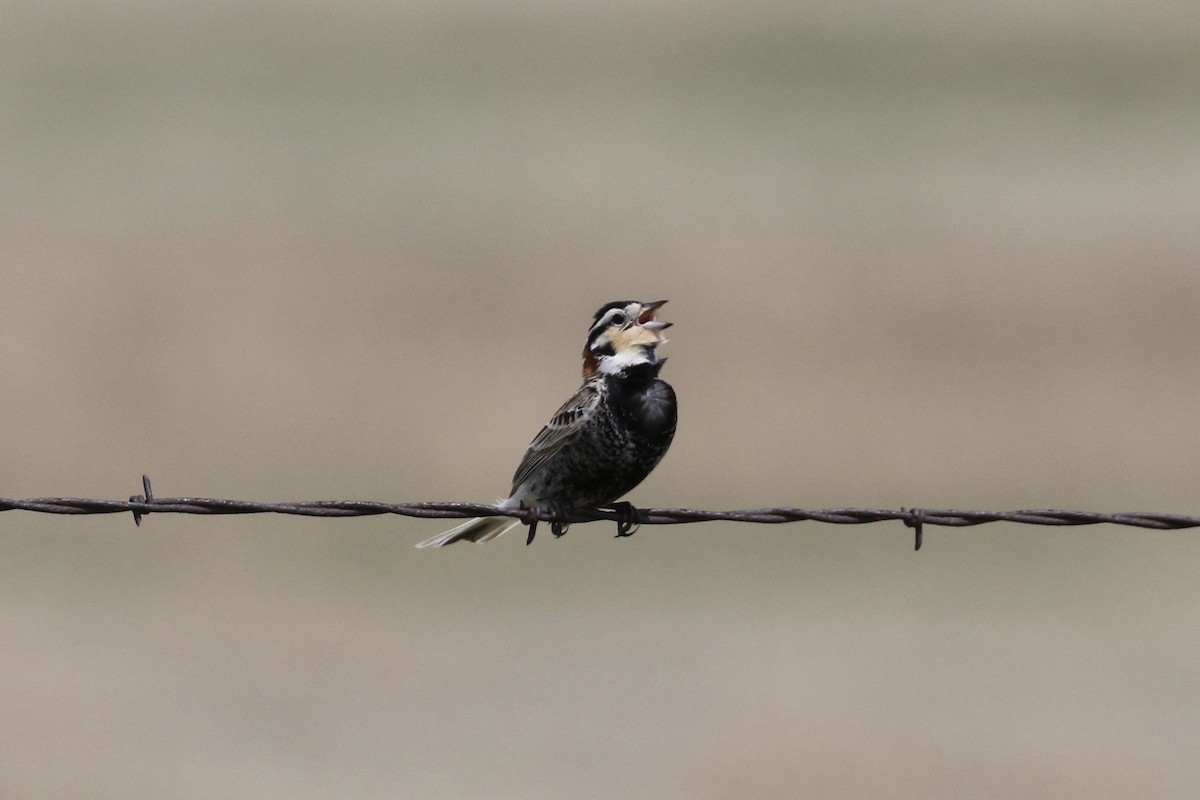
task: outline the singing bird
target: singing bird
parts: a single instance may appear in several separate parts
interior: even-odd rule
[[[647,302],[617,301],[606,304],[595,313],[583,351],[582,385],[533,440],[514,475],[510,495],[499,503],[503,508],[590,508],[614,503],[644,480],[664,456],[674,436],[677,419],[677,402],[673,388],[657,376],[666,360],[658,355],[657,348],[668,340],[661,333],[673,323],[657,321],[656,314],[667,300]],[[521,522],[507,517],[475,518],[422,542],[417,547],[439,547],[460,541],[483,542],[493,539]]]

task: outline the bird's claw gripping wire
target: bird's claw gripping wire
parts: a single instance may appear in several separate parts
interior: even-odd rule
[[[612,509],[617,515],[617,538],[624,538],[632,536],[639,528],[641,523],[641,512],[629,502],[624,501],[611,504]]]
[[[569,527],[569,522],[567,518],[566,509],[563,505],[556,503],[552,503],[548,505],[548,509],[552,516],[550,523],[552,535],[556,538],[561,538],[567,531]]]
[[[540,512],[544,509],[551,515],[550,526],[552,535],[559,538],[567,532],[569,525],[565,507],[560,504],[550,503],[541,508],[533,506],[526,509],[522,521],[528,526],[527,545],[533,543],[540,518]]]

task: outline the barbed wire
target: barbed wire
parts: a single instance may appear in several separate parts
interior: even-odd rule
[[[489,516],[512,517],[529,526],[530,543],[539,521],[549,521],[556,535],[561,535],[567,524],[608,520],[618,523],[618,535],[627,535],[639,525],[669,525],[716,521],[774,524],[808,521],[847,525],[899,520],[915,532],[915,549],[921,549],[923,526],[964,527],[996,522],[1049,526],[1074,526],[1108,524],[1159,530],[1175,530],[1200,527],[1200,517],[1160,513],[1109,513],[1057,510],[984,511],[906,508],[895,509],[838,508],[815,510],[787,507],[734,510],[705,510],[678,508],[636,508],[620,503],[611,508],[565,509],[511,509],[489,504],[458,502],[389,503],[359,500],[331,500],[284,502],[266,502],[190,497],[155,497],[148,477],[143,475],[143,493],[130,497],[128,501],[62,497],[15,500],[0,497],[0,511],[18,510],[61,515],[132,513],[136,525],[148,514],[181,514],[216,515],[269,513],[318,517],[356,517],[388,514],[419,518],[467,518]]]

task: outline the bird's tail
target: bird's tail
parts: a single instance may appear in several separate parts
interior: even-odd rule
[[[468,541],[476,543],[488,541],[497,537],[516,525],[520,524],[520,520],[504,517],[483,517],[469,520],[460,525],[417,544],[416,548],[439,547],[462,541]]]

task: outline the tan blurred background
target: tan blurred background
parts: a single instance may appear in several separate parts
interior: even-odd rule
[[[1060,508],[1200,513],[1200,48],[1200,12],[1193,3],[971,2],[463,2],[20,3],[8,7],[0,34],[0,454],[0,496],[128,497],[149,472],[158,493],[258,499],[490,500],[501,494],[529,438],[578,384],[577,355],[593,310],[610,299],[671,299],[668,378],[681,396],[680,432],[666,461],[630,498],[641,505]],[[648,528],[621,542],[607,525],[575,526],[567,536],[418,553],[411,545],[446,526],[407,519],[188,518],[64,517],[0,514],[0,796],[7,798],[732,798],[1195,797],[1200,789],[1200,535],[1106,528],[930,530],[919,555],[902,525]]]

